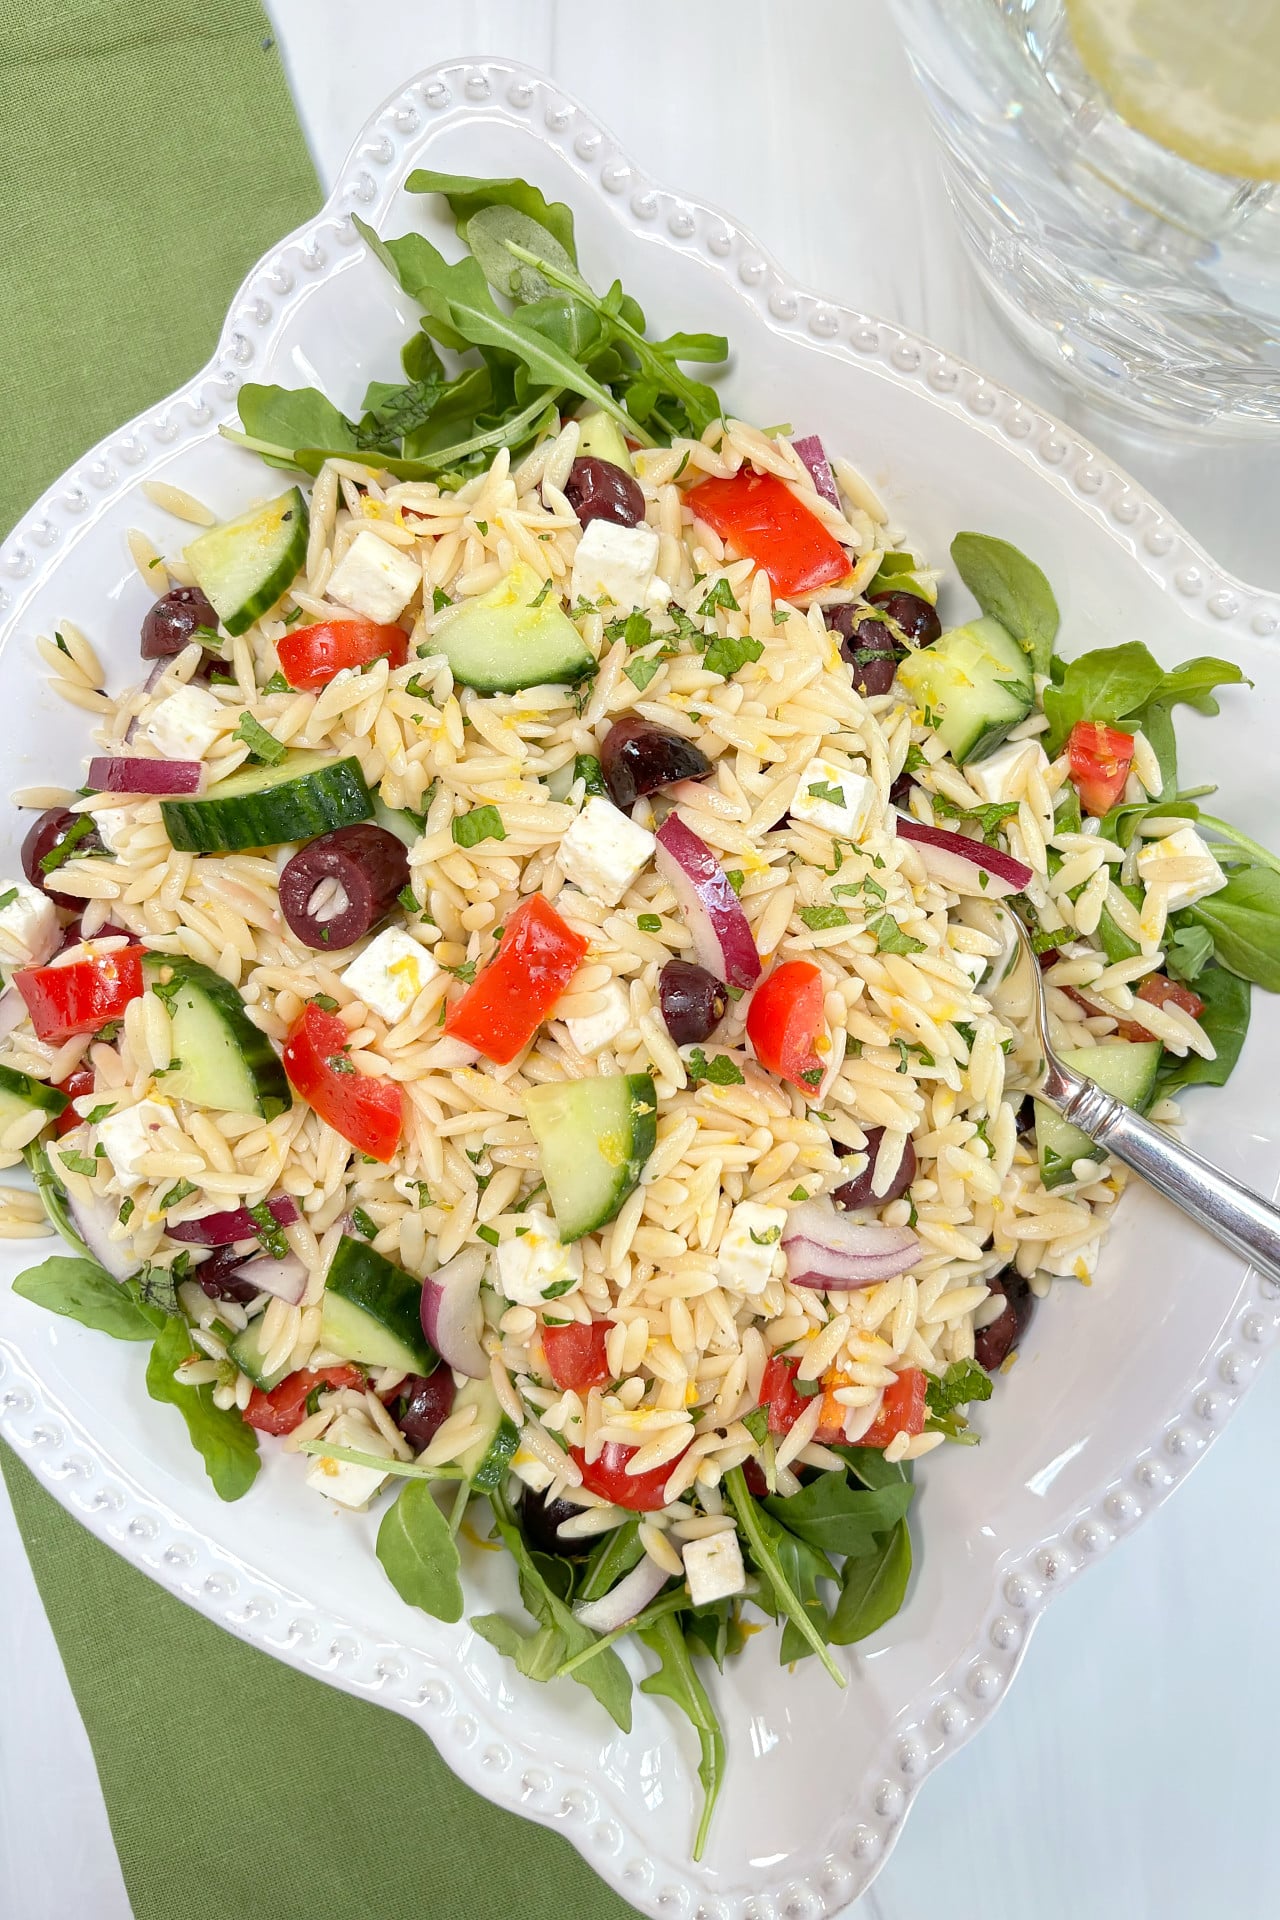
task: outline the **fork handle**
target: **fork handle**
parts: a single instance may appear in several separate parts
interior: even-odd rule
[[[1258,1271],[1280,1284],[1280,1209],[1183,1145],[1090,1080],[1055,1061],[1041,1095],[1064,1116],[1212,1234],[1245,1256]]]

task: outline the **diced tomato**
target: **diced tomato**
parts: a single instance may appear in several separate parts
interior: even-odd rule
[[[92,1033],[123,1014],[127,1005],[144,991],[142,966],[145,950],[139,945],[108,953],[90,955],[63,965],[38,967],[19,971],[12,977],[27,1006],[37,1036],[44,1041],[58,1043],[78,1034]]]
[[[909,1368],[899,1372],[893,1384],[885,1389],[880,1410],[875,1420],[857,1443],[864,1447],[885,1448],[900,1431],[915,1437],[924,1430],[927,1379],[921,1369]]]
[[[291,1085],[328,1125],[362,1152],[381,1162],[391,1161],[399,1145],[404,1121],[404,1094],[399,1084],[389,1079],[359,1073],[347,1055],[348,1032],[342,1021],[310,1000],[289,1033],[283,1051],[284,1066]]]
[[[1137,997],[1156,1007],[1174,1005],[1198,1020],[1204,1009],[1205,1004],[1200,996],[1184,984],[1175,982],[1160,974],[1154,974],[1146,978],[1137,990]]]
[[[769,1357],[763,1373],[760,1391],[760,1404],[768,1409],[768,1431],[776,1436],[787,1433],[809,1402],[795,1389],[794,1380],[799,1358],[788,1358],[775,1354]]]
[[[766,572],[776,593],[788,597],[813,591],[845,578],[851,572],[851,557],[807,507],[776,476],[743,470],[730,478],[708,478],[686,494],[686,505],[740,554],[753,560]]]
[[[341,1365],[316,1371],[303,1369],[289,1375],[269,1393],[257,1387],[252,1393],[243,1414],[246,1423],[268,1434],[283,1435],[293,1431],[306,1416],[306,1401],[316,1389],[363,1388],[366,1378],[361,1370],[351,1365]]]
[[[611,1379],[611,1374],[606,1355],[606,1342],[610,1323],[598,1320],[587,1324],[574,1321],[563,1325],[545,1325],[542,1331],[542,1342],[548,1369],[556,1386],[561,1389],[584,1393],[592,1386],[605,1384]]]
[[[665,1504],[665,1488],[678,1463],[678,1458],[647,1473],[627,1475],[626,1464],[638,1449],[612,1442],[606,1444],[597,1460],[588,1464],[583,1448],[571,1448],[570,1453],[582,1471],[584,1487],[603,1499],[633,1511],[642,1512],[657,1510]]]
[[[815,1046],[823,1031],[824,986],[820,969],[810,961],[790,961],[776,968],[754,992],[747,1015],[746,1029],[760,1063],[769,1071],[809,1092],[816,1091],[826,1068]]]
[[[512,1061],[551,1013],[580,964],[589,944],[585,938],[572,931],[544,896],[536,894],[524,899],[509,917],[496,954],[447,1015],[444,1032],[472,1046],[502,1066]]]
[[[1088,814],[1101,817],[1122,797],[1132,763],[1135,744],[1134,737],[1097,722],[1079,721],[1072,728],[1067,744],[1069,770],[1083,809]]]
[[[1109,1007],[1105,1007],[1091,1000],[1078,989],[1071,985],[1059,985],[1056,989],[1078,1006],[1087,1017],[1095,1018],[1102,1016],[1114,1021],[1114,1033],[1117,1038],[1130,1042],[1149,1042],[1154,1038],[1149,1031],[1137,1021],[1117,1014]]]
[[[83,1095],[92,1093],[95,1085],[95,1072],[89,1068],[81,1068],[74,1071],[58,1084],[58,1090],[65,1094],[70,1102]],[[81,1116],[69,1105],[55,1120],[55,1134],[60,1137],[81,1124]]]
[[[323,687],[341,670],[362,668],[385,656],[393,668],[404,665],[408,657],[408,634],[399,626],[378,624],[364,620],[342,620],[295,628],[277,642],[277,652],[284,677],[292,688],[313,692]]]

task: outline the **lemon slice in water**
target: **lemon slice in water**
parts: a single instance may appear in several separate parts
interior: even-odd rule
[[[1261,180],[1280,179],[1280,0],[1087,0],[1065,0],[1067,16],[1083,63],[1123,118],[1155,141],[1197,165],[1218,172]]]

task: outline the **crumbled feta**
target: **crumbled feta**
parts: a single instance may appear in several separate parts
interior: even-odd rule
[[[118,855],[123,851],[123,835],[136,824],[136,811],[132,805],[119,806],[106,805],[94,813],[95,826],[99,838],[108,852]]]
[[[544,1493],[551,1484],[554,1477],[550,1469],[539,1457],[523,1446],[518,1446],[509,1463],[510,1471],[526,1486],[536,1493]]]
[[[655,836],[599,795],[589,796],[561,841],[558,852],[559,863],[567,879],[606,906],[616,905],[652,857],[657,844]]]
[[[681,1552],[693,1607],[704,1606],[742,1592],[745,1586],[745,1571],[736,1531],[726,1528],[720,1532],[685,1542]]]
[[[601,1008],[594,1014],[565,1020],[569,1036],[576,1051],[585,1058],[597,1053],[626,1029],[631,1019],[629,997],[622,985],[614,980],[603,989]]]
[[[143,735],[164,757],[176,759],[202,759],[227,724],[227,711],[212,693],[203,688],[187,685],[178,688],[161,702],[143,728]]]
[[[566,1246],[561,1243],[555,1224],[545,1212],[534,1210],[525,1215],[525,1232],[502,1240],[497,1249],[498,1286],[510,1303],[536,1308],[579,1290],[583,1275],[583,1255],[576,1243]]]
[[[423,575],[420,563],[371,531],[361,531],[331,574],[326,591],[330,598],[371,620],[381,623],[395,622],[422,583]]]
[[[756,1295],[763,1291],[772,1276],[786,1219],[786,1209],[745,1200],[735,1206],[721,1241],[717,1261],[718,1273],[722,1284],[745,1294]]]
[[[589,522],[576,549],[571,578],[571,605],[583,599],[597,605],[607,601],[629,612],[655,598],[655,572],[659,549],[659,533],[645,524],[628,528],[600,518]],[[665,585],[659,590],[666,596]]]
[[[157,1129],[173,1122],[172,1107],[151,1098],[145,1098],[135,1105],[113,1111],[97,1124],[97,1137],[113,1170],[117,1187],[127,1191],[138,1187],[146,1177],[140,1169],[141,1159],[155,1149]]]
[[[791,801],[789,810],[793,818],[812,824],[843,839],[858,841],[865,830],[876,800],[875,784],[865,776],[840,767],[820,756],[812,760],[801,775],[795,797]]]
[[[1049,763],[1043,748],[1035,738],[1016,741],[1008,741],[991,753],[975,763],[967,764],[964,770],[966,777],[986,803],[999,803],[1014,799],[1031,771],[1038,769],[1042,775],[1047,771]]]
[[[315,1455],[306,1475],[306,1484],[340,1505],[352,1509],[362,1509],[386,1481],[386,1473],[380,1469],[334,1458],[325,1454]],[[354,1408],[337,1415],[325,1432],[324,1440],[336,1447],[392,1458],[392,1449],[385,1436]]]
[[[359,956],[344,969],[341,975],[345,985],[389,1025],[394,1025],[408,1014],[422,989],[440,973],[440,968],[429,952],[402,929],[392,926],[377,935]]]
[[[1145,884],[1160,886],[1166,890],[1169,914],[1190,906],[1225,886],[1227,877],[1204,840],[1193,827],[1186,827],[1164,837],[1147,841],[1138,856],[1138,873]],[[1194,862],[1197,870],[1166,880],[1170,864],[1176,862]]]
[[[950,952],[950,956],[956,966],[971,979],[975,987],[980,985],[990,963],[985,956],[960,951],[953,948]]]
[[[24,879],[0,887],[0,897],[6,901],[0,909],[0,963],[14,967],[44,964],[59,945],[60,934],[54,902]]]

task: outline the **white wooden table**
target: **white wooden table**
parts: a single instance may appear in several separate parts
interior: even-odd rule
[[[1280,584],[1273,511],[1276,452],[1142,443],[1061,396],[999,331],[965,266],[919,103],[882,0],[495,0],[453,0],[447,8],[387,0],[275,0],[271,9],[322,180],[331,181],[364,118],[414,71],[446,56],[500,52],[542,68],[583,99],[652,175],[730,209],[803,282],[919,330],[1067,416],[1153,488],[1227,567],[1262,584]],[[1271,1919],[1280,1909],[1280,1867],[1272,1841],[1272,1729],[1280,1699],[1273,1621],[1280,1569],[1273,1489],[1280,1458],[1280,1371],[1272,1370],[1171,1508],[1056,1602],[996,1723],[926,1787],[918,1812],[856,1920],[1082,1920]],[[0,1487],[0,1914],[18,1920],[131,1920],[89,1749]]]

